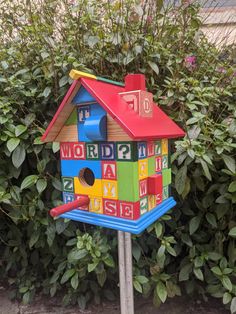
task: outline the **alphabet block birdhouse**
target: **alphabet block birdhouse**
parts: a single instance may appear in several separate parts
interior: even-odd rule
[[[184,136],[184,132],[153,102],[153,95],[146,91],[144,74],[130,74],[125,77],[125,84],[118,83],[78,71],[72,70],[70,74],[74,81],[42,138],[43,142],[60,142],[61,169],[64,206],[54,209],[51,214],[55,216],[61,214],[61,217],[138,234],[175,205],[175,201],[170,195],[171,173],[169,147],[169,139]]]

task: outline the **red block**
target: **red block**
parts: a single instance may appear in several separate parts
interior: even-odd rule
[[[102,177],[103,179],[112,180],[117,180],[117,172],[116,161],[102,161]]]
[[[147,195],[148,193],[148,188],[147,179],[142,179],[144,180],[140,180],[139,183],[139,197],[141,198]]]
[[[149,157],[154,156],[155,152],[155,145],[153,141],[149,141],[147,144],[147,156]]]
[[[119,217],[121,218],[133,220],[137,220],[140,216],[140,206],[139,201],[137,202],[132,202],[118,201],[119,207]]]
[[[76,159],[80,160],[81,159],[85,159],[85,143],[83,142],[74,143],[72,142],[64,142],[60,144],[60,155],[61,159],[71,160],[72,159]]]
[[[107,199],[103,199],[103,211],[105,215],[114,216],[118,216],[118,201],[116,200]]]
[[[148,177],[148,194],[155,195],[162,193],[162,175],[160,174],[155,174],[153,175]]]

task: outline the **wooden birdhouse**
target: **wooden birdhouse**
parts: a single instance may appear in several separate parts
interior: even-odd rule
[[[72,70],[70,74],[74,81],[42,138],[42,142],[60,142],[61,171],[64,203],[69,204],[60,211],[54,210],[54,216],[63,212],[61,217],[84,222],[133,233],[139,233],[174,206],[176,201],[170,196],[171,172],[169,146],[169,139],[186,135],[153,101],[153,94],[146,91],[144,74],[130,74],[125,77],[125,84],[118,83],[78,71]]]

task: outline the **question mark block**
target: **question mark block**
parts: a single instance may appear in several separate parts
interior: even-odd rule
[[[138,168],[138,162],[132,162],[118,161],[117,164],[117,178],[118,186],[119,200],[130,202],[134,202],[139,201],[139,189]]]
[[[117,142],[116,147],[116,151],[117,161],[136,161],[137,159],[137,143],[135,142]]]

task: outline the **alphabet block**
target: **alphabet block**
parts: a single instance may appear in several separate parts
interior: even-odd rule
[[[171,184],[171,169],[169,168],[167,169],[163,169],[162,172],[163,182],[163,186],[167,186],[167,185]]]
[[[154,195],[158,195],[156,194],[161,193],[163,184],[162,181],[162,175],[160,174],[155,174],[153,175],[148,177],[147,181],[148,189],[148,194]]]
[[[63,192],[63,202],[66,204],[70,202],[74,201],[75,197],[74,199],[74,194],[72,193]]]
[[[167,199],[169,196],[169,187],[168,186],[164,186],[163,189],[163,193],[162,191],[163,195],[163,200]]]
[[[158,204],[162,203],[163,198],[162,197],[162,192],[164,191],[162,191],[155,196],[156,198],[156,205],[160,205]]]
[[[155,158],[155,171],[157,172],[161,172],[162,168],[162,158],[163,157],[159,156]]]
[[[95,181],[93,185],[91,186],[86,186],[82,183],[80,181],[78,177],[75,177],[74,180],[74,189],[76,194],[88,195],[97,196],[101,197],[102,195],[102,180],[100,179],[95,179]]]
[[[116,200],[107,199],[103,199],[103,211],[105,215],[114,216],[119,216],[119,214],[118,201]]]
[[[153,113],[153,96],[151,93],[141,90],[135,90],[137,91],[132,91],[124,92],[120,93],[120,95],[132,110],[133,110],[143,117],[152,117]]]
[[[76,209],[81,210],[88,211],[89,209],[89,205],[87,205],[83,206]],[[74,194],[75,200],[84,195],[75,194],[75,196]]]
[[[141,215],[145,214],[148,210],[148,197],[146,196],[140,199],[140,213]]]
[[[162,158],[162,169],[164,169],[168,168],[168,156],[167,155],[163,155]]]
[[[99,144],[95,143],[86,143],[86,159],[91,160],[99,160],[100,156],[99,155]]]
[[[118,190],[117,181],[111,180],[102,180],[103,197],[105,198],[112,199],[118,199]]]
[[[139,197],[141,198],[147,195],[148,193],[148,179],[142,179],[144,180],[140,180],[139,183]]]
[[[145,142],[138,142],[138,159],[143,159],[147,157],[147,143]]]
[[[117,162],[117,177],[119,196],[119,200],[121,200],[131,202],[135,202],[139,200],[138,170],[138,162],[127,162],[121,161],[123,162]]]
[[[155,155],[155,145],[154,141],[149,141],[147,144],[147,156],[150,157]]]
[[[140,215],[139,201],[137,202],[132,202],[118,201],[119,207],[119,214],[120,218],[128,219],[133,220],[139,219]]]
[[[162,153],[161,148],[161,141],[159,140],[157,141],[155,141],[155,155],[161,155],[161,151]]]
[[[148,195],[148,211],[152,210],[155,206],[156,208],[156,195]]]
[[[72,177],[62,177],[62,187],[63,191],[68,192],[74,193],[74,178]]]
[[[99,214],[103,214],[103,204],[102,197],[94,196],[89,196],[90,200],[89,207],[89,211],[92,212]]]
[[[88,105],[86,106],[82,106],[78,107],[78,121],[79,123],[83,123],[86,119],[90,117],[90,106]]]
[[[81,160],[85,159],[85,146],[83,142],[73,143],[62,142],[60,145],[60,154],[61,159],[66,160],[74,159]]]
[[[116,150],[117,160],[120,161],[133,161],[137,160],[137,146],[136,142],[117,142],[116,145]]]
[[[100,145],[100,149],[101,159],[104,160],[115,160],[115,143],[111,142],[106,142],[108,143],[101,143]]]
[[[139,180],[141,180],[148,177],[148,160],[146,159],[141,159],[138,161],[139,167]]]
[[[162,153],[163,155],[167,155],[168,153],[168,139],[162,139],[161,141]]]
[[[62,176],[69,177],[76,177],[78,176],[81,169],[85,168],[89,168],[93,173],[95,178],[97,179],[101,179],[102,176],[101,161],[83,160],[61,160],[61,170]]]
[[[102,161],[102,177],[103,179],[112,180],[117,180],[117,168],[116,161]]]
[[[151,156],[153,157],[149,157],[148,160],[148,176],[155,174],[155,161],[156,163],[155,158],[155,156]]]

